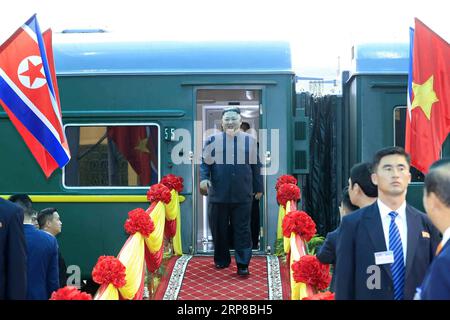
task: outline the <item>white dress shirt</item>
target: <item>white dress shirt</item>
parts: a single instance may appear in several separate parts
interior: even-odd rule
[[[450,238],[450,227],[448,228],[444,231],[441,243],[442,247],[444,247],[447,242]]]
[[[384,234],[386,245],[387,250],[389,250],[389,229],[392,218],[389,215],[390,212],[394,211],[398,214],[395,220],[401,238],[403,250],[404,262],[406,265],[407,241],[407,232],[406,209],[406,201],[404,201],[400,207],[396,210],[391,209],[379,199],[377,199],[377,202],[380,213]]]

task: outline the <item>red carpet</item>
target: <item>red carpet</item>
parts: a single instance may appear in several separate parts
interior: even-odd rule
[[[233,261],[229,268],[221,269],[215,268],[212,256],[183,256],[178,259],[173,268],[171,276],[166,288],[160,289],[165,290],[163,299],[168,300],[273,300],[280,300],[287,297],[288,292],[283,288],[278,258],[273,256],[254,256],[251,261],[249,269],[251,274],[246,277],[241,277],[236,274],[236,266]]]

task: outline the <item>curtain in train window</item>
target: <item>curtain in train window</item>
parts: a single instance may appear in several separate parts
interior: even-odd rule
[[[149,186],[159,181],[159,128],[155,125],[118,125],[102,126],[66,126],[66,133],[73,158],[64,169],[64,184],[68,187],[130,187]]]

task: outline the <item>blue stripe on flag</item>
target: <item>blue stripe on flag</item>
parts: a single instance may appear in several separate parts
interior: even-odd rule
[[[33,135],[44,147],[56,161],[61,169],[70,160],[66,152],[61,144],[46,125],[43,123],[35,113],[31,111],[25,103],[14,91],[2,77],[0,77],[0,97],[17,118]]]
[[[31,30],[35,33],[38,42],[39,50],[41,55],[41,59],[43,64],[45,76],[53,98],[55,98],[55,94],[49,67],[44,43],[38,22],[37,21],[36,15],[35,13],[25,24],[29,26]]]

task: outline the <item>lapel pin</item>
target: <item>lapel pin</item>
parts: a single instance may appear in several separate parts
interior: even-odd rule
[[[430,238],[430,234],[428,232],[424,231],[422,231],[422,237],[425,238]]]

